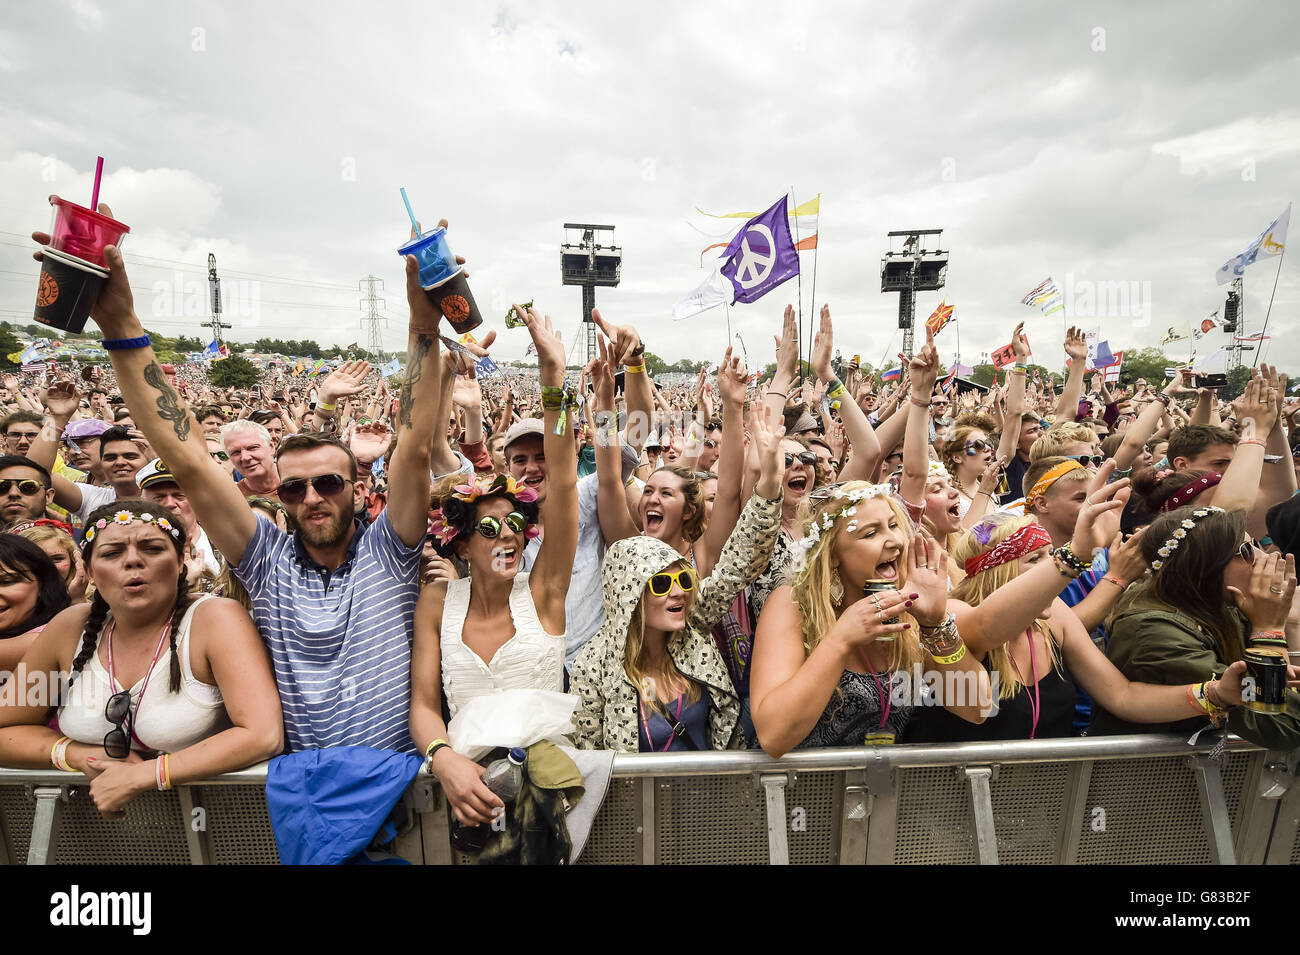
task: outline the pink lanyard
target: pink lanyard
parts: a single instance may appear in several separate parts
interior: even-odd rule
[[[160,656],[162,648],[168,637],[171,627],[170,617],[160,635],[159,642],[149,668],[145,676],[136,710],[131,722],[131,737],[145,750],[151,749],[138,736],[135,731],[136,724],[150,678]],[[115,619],[110,624],[106,635],[107,643],[107,668],[110,681],[110,690],[117,685],[114,674],[112,640],[115,629]],[[124,691],[129,692],[125,687]]]
[[[1031,662],[1031,674],[1034,678],[1033,695],[1030,701],[1032,717],[1030,739],[1034,739],[1041,709],[1040,690],[1036,670],[1036,659],[1034,635],[1031,627],[1026,629],[1026,635],[1028,639]],[[1008,656],[1016,670],[1019,677],[1019,670],[1009,650]]]
[[[874,667],[871,663],[864,650],[859,652],[867,669],[877,687],[879,698],[882,703],[882,714],[879,725],[880,729],[885,726],[891,711],[891,707],[892,701],[889,695],[885,693],[884,688],[878,679],[874,671]]]
[[[640,712],[646,738],[651,752],[655,752],[655,745],[651,734],[644,704],[643,702],[639,702]],[[682,704],[682,700],[685,694],[677,698],[677,704],[676,713],[674,717],[674,722],[680,724],[680,720]],[[670,733],[662,751],[667,752],[675,735],[670,728]]]

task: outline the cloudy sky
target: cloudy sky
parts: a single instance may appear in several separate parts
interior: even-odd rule
[[[527,334],[502,324],[508,302],[533,298],[573,339],[580,319],[580,290],[560,286],[558,255],[565,221],[612,223],[625,256],[621,287],[597,291],[606,318],[637,323],[650,349],[668,359],[720,357],[728,338],[724,308],[675,324],[669,309],[707,276],[715,263],[699,255],[729,224],[697,213],[764,208],[790,190],[796,203],[822,194],[815,302],[832,304],[840,348],[874,363],[899,348],[895,297],[879,293],[879,263],[890,229],[940,228],[952,261],[945,290],[917,296],[921,320],[943,297],[955,304],[965,362],[1007,342],[1014,322],[1025,319],[1037,362],[1060,366],[1062,327],[1018,302],[1049,274],[1068,290],[1078,324],[1099,327],[1115,348],[1156,344],[1167,326],[1201,318],[1223,304],[1214,273],[1295,199],[1300,181],[1300,7],[1278,1],[1236,10],[1213,2],[1046,4],[671,2],[647,5],[584,1],[380,4],[50,1],[9,6],[0,33],[0,319],[30,320],[38,272],[24,237],[49,222],[48,193],[88,204],[96,155],[106,156],[102,197],[133,230],[124,248],[141,318],[162,332],[197,334],[206,299],[206,255],[216,253],[234,339],[310,337],[331,344],[364,341],[357,280],[372,273],[386,282],[387,347],[404,342],[405,297],[398,247],[409,229],[397,190],[404,185],[424,222],[450,219],[453,248],[470,259],[473,288],[490,326],[501,329],[500,358],[521,357]],[[1282,263],[1266,357],[1300,373],[1300,256]],[[769,361],[783,306],[799,295],[794,282],[730,313],[755,365]],[[1277,270],[1276,257],[1246,270],[1246,328],[1258,331]],[[1089,308],[1087,295],[1099,283],[1125,283],[1130,300]],[[814,256],[803,254],[803,314],[811,316]],[[938,342],[946,360],[957,350],[952,328]]]

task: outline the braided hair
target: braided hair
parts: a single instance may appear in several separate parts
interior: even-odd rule
[[[93,510],[86,520],[87,528],[92,527],[102,518],[111,524],[115,513],[126,510],[136,515],[149,514],[154,520],[165,519],[178,533],[177,537],[169,533],[165,535],[175,548],[182,564],[177,581],[175,602],[170,621],[169,642],[171,653],[169,692],[180,692],[182,675],[177,650],[177,626],[191,602],[184,560],[186,532],[172,512],[152,502],[136,499],[120,499]],[[69,687],[96,651],[99,634],[112,610],[97,587],[82,634],[78,652],[72,663]],[[83,557],[89,571],[94,548],[99,539],[97,534],[93,540],[83,541]]]

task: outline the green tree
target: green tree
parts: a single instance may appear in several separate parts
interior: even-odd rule
[[[7,368],[17,367],[20,363],[9,360],[8,356],[12,353],[17,353],[23,350],[22,344],[9,326],[5,324],[0,330],[0,367]]]
[[[233,355],[227,359],[213,362],[208,370],[209,381],[216,387],[229,388],[250,388],[259,382],[260,373],[257,367],[249,360],[237,355]]]
[[[649,351],[645,351],[643,355],[647,373],[654,378],[668,370],[666,364],[660,357]]]

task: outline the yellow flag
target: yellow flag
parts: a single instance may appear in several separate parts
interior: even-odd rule
[[[790,211],[790,216],[806,216],[819,214],[820,194],[817,197],[802,204]]]

